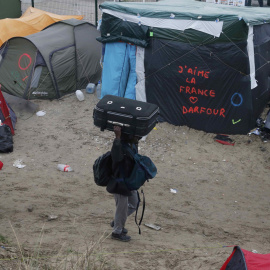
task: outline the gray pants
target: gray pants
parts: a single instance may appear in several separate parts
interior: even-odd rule
[[[116,210],[114,220],[114,224],[113,233],[120,234],[121,234],[122,230],[124,227],[128,216],[135,212],[138,201],[138,197],[136,189],[135,191],[131,191],[132,195],[133,196],[126,196],[118,194],[114,194],[114,196],[116,204]]]

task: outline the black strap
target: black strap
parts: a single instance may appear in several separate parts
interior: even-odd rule
[[[122,163],[124,161],[120,161],[119,165],[120,173],[120,177],[124,179],[125,173],[124,167]]]
[[[131,148],[132,147],[133,149],[133,145],[130,147],[129,144],[122,143],[124,144],[121,144],[125,147],[124,148],[130,155],[134,160],[134,164],[135,162],[135,157],[134,157],[137,152],[137,149],[135,149],[136,153],[134,153],[134,152]],[[124,180],[125,176],[125,172],[123,164],[123,161],[121,161],[119,165],[120,171],[120,175]]]
[[[101,125],[100,130],[103,131],[106,129],[107,125],[107,110],[104,110],[104,113]]]
[[[110,110],[109,106],[110,105],[108,100],[108,102],[104,104],[104,102],[103,101],[99,101],[103,103],[102,104],[101,106],[103,107],[103,116],[101,125],[100,130],[103,131],[107,128],[108,115],[108,111]],[[98,105],[99,104],[95,105],[98,106]]]
[[[135,136],[136,134],[137,125],[136,124],[137,121],[136,116],[133,116],[131,124],[132,126],[132,130],[131,128],[132,132],[132,135]]]
[[[139,234],[141,234],[141,231],[140,226],[143,219],[145,208],[145,198],[144,193],[142,188],[141,191],[142,195],[143,193],[143,205],[142,214],[139,222],[138,224],[137,219],[138,209],[141,201],[140,196],[138,191],[137,190],[138,201],[136,209],[135,220],[135,222],[139,229]]]
[[[130,155],[130,157],[132,157],[135,163],[136,161],[137,163],[137,159],[135,157],[136,154],[138,154],[138,150],[135,144],[131,144],[131,146],[128,144],[123,144],[124,148]]]

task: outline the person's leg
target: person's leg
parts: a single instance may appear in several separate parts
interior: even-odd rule
[[[138,202],[138,195],[136,189],[135,191],[131,191],[132,195],[128,197],[128,216],[129,216],[136,211],[137,206]]]
[[[127,220],[128,212],[128,196],[126,196],[118,194],[114,194],[115,201],[116,205],[116,209],[115,213],[114,222],[113,233],[120,234],[122,233],[122,229],[124,228],[126,220]]]
[[[270,6],[270,0],[267,0],[267,6]]]
[[[261,8],[262,6],[263,8],[263,0],[258,0],[258,2]]]
[[[113,224],[113,231],[111,235],[112,239],[113,239],[125,242],[130,241],[131,237],[126,234],[127,233],[127,229],[125,232],[123,232],[125,223],[127,218],[128,210],[128,197],[123,195],[118,194],[114,194],[116,205],[116,210],[114,219]]]
[[[246,0],[246,6],[251,6],[251,0]]]

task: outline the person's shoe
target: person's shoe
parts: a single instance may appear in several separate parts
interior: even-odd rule
[[[112,233],[111,238],[117,240],[125,242],[127,242],[131,240],[131,237],[123,233],[120,234]]]
[[[128,232],[129,231],[125,228],[122,228],[122,232],[123,234],[127,234]],[[115,220],[111,221],[110,225],[113,229],[114,225],[114,221]]]

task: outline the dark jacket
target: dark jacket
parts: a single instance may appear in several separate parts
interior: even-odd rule
[[[132,196],[130,191],[127,187],[124,181],[124,178],[129,177],[131,173],[134,166],[134,161],[132,157],[125,149],[125,147],[131,147],[131,145],[125,141],[119,139],[115,139],[111,150],[112,164],[112,169],[114,177],[108,184],[107,187],[107,191],[110,193],[114,193],[128,196]],[[138,149],[137,145],[133,144],[132,147],[136,147],[136,152]]]

